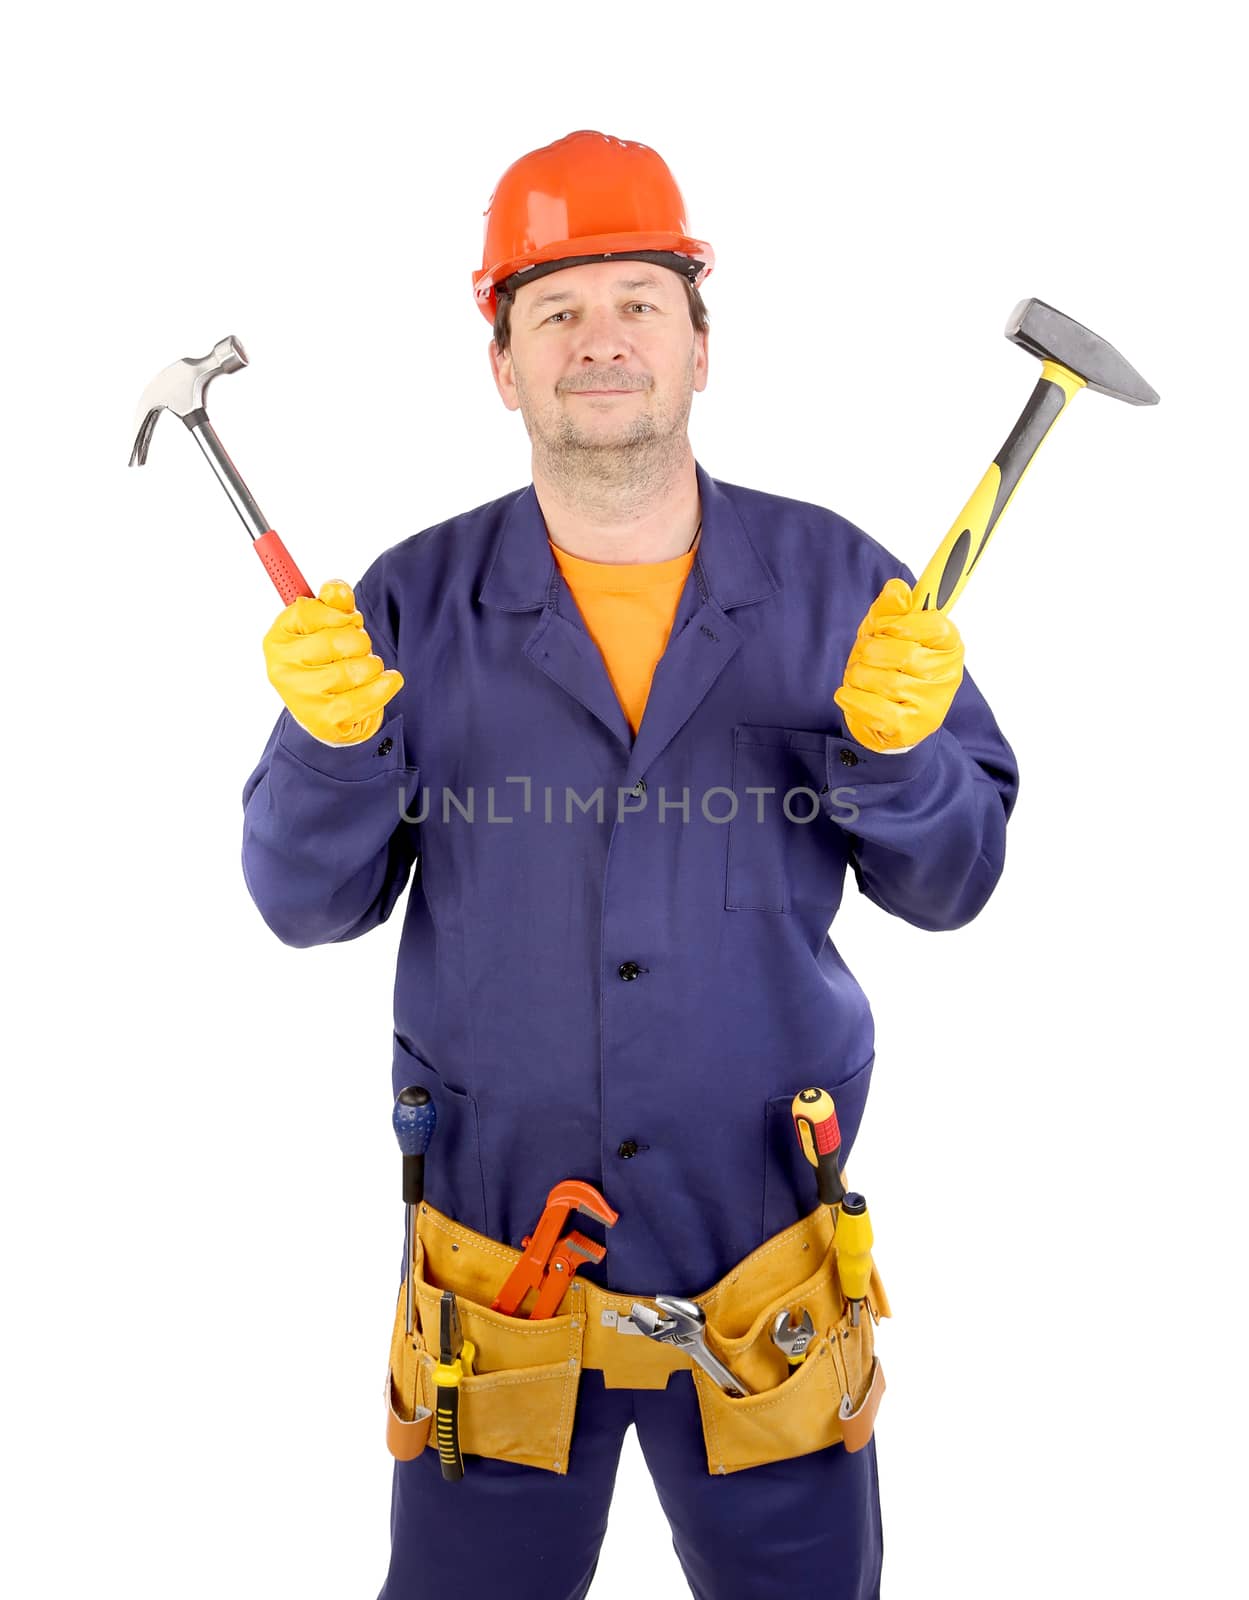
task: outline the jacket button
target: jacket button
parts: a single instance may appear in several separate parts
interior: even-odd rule
[[[855,752],[847,748],[842,748],[840,752],[840,760],[843,765],[852,767],[858,764],[858,757]]]
[[[635,797],[639,797],[646,792],[646,784],[644,778],[639,778],[630,792]]]
[[[625,981],[630,981],[636,978],[642,970],[636,961],[629,960],[621,963],[618,969],[619,977]]]
[[[388,736],[381,741],[376,750],[376,755],[383,757],[389,754],[393,748],[393,739]]]
[[[638,1148],[637,1142],[631,1139],[627,1139],[620,1144],[617,1152],[618,1156],[624,1159],[629,1159],[636,1155]]]

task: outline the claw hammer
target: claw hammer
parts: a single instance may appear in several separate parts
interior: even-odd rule
[[[145,465],[151,438],[162,410],[179,417],[200,446],[252,538],[255,549],[286,606],[300,596],[312,597],[313,592],[279,537],[271,528],[210,423],[204,405],[204,394],[210,382],[220,373],[232,373],[247,365],[246,352],[234,335],[220,340],[205,357],[182,358],[161,371],[143,391],[136,417],[137,431],[129,465]]]

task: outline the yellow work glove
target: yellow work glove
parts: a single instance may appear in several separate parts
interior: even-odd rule
[[[912,589],[902,578],[889,579],[863,619],[846,664],[843,684],[832,697],[843,713],[850,736],[866,747],[883,753],[913,746],[940,727],[962,680],[964,650],[960,634],[946,613],[912,609]]]
[[[339,579],[323,584],[316,599],[301,596],[279,614],[263,641],[268,677],[300,726],[323,743],[341,745],[360,743],[374,735],[383,721],[383,708],[404,682],[398,670],[386,670],[380,657],[374,654],[350,585]]]

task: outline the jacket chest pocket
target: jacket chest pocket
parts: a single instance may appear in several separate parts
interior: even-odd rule
[[[751,724],[734,725],[731,787],[737,803],[728,823],[725,909],[787,913],[796,905],[811,904],[827,910],[830,922],[839,902],[848,855],[842,831],[825,811],[828,735],[817,731]]]

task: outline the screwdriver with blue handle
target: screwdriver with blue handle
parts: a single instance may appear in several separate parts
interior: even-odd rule
[[[406,1333],[411,1336],[414,1324],[413,1258],[414,1254],[414,1225],[416,1208],[423,1200],[424,1176],[424,1160],[436,1123],[436,1110],[428,1091],[420,1086],[409,1086],[401,1091],[395,1102],[391,1120],[403,1155],[403,1196],[405,1204]]]

